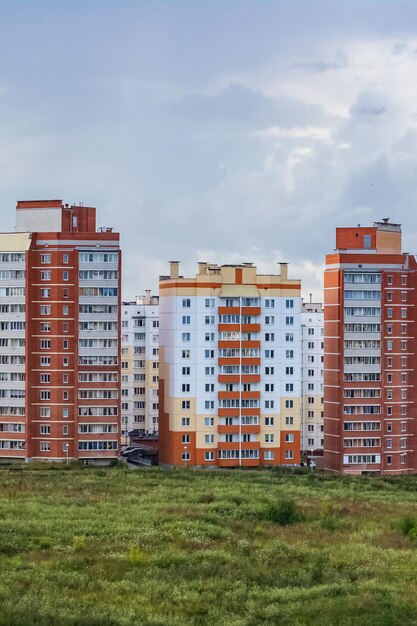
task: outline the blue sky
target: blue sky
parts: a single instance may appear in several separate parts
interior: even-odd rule
[[[166,272],[168,259],[182,259],[184,274],[194,273],[196,260],[222,263],[252,261],[263,271],[273,271],[278,260],[290,261],[290,276],[303,278],[304,293],[320,297],[323,257],[333,246],[335,226],[365,223],[388,216],[404,225],[405,249],[415,251],[417,228],[417,2],[383,1],[210,1],[31,1],[0,1],[0,213],[3,231],[14,228],[14,206],[17,199],[56,198],[98,206],[99,225],[111,225],[121,231],[124,253],[125,299],[157,286],[157,275]]]

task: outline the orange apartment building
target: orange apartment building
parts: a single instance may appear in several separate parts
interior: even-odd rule
[[[16,233],[0,233],[0,458],[21,461],[37,460],[56,461],[79,459],[94,463],[108,462],[119,455],[120,423],[120,367],[119,350],[121,257],[118,234],[107,228],[96,230],[96,208],[64,205],[61,200],[19,201],[16,208]]]
[[[415,384],[416,344],[416,291],[417,265],[415,257],[401,250],[401,227],[385,219],[370,227],[340,228],[336,229],[336,251],[326,256],[324,311],[325,322],[324,353],[324,466],[327,471],[351,474],[395,474],[416,472],[416,388]]]
[[[300,400],[301,282],[287,278],[287,264],[280,264],[280,275],[260,275],[253,264],[227,265],[198,264],[198,274],[188,279],[179,275],[179,262],[170,262],[170,275],[160,277],[160,369],[159,390],[160,414],[159,463],[171,466],[233,467],[271,465],[298,465],[300,461]]]

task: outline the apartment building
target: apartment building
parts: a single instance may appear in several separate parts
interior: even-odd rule
[[[303,302],[301,313],[301,348],[302,352],[301,361],[301,379],[302,383],[301,398],[301,444],[304,455],[310,457],[322,456],[324,445],[324,428],[323,424],[324,410],[323,388],[324,352],[324,311],[321,303]]]
[[[0,233],[0,458],[23,461],[36,460],[59,461],[70,459],[81,459],[87,462],[107,462],[119,455],[120,387],[119,337],[120,313],[120,263],[119,234],[106,227],[96,232],[96,209],[92,207],[64,205],[61,200],[19,201],[16,208],[16,233]]]
[[[151,290],[147,290],[144,296],[138,297],[132,302],[123,302],[121,311],[122,321],[122,365],[122,434],[124,442],[128,443],[128,432],[137,431],[139,435],[156,435],[158,431],[158,417],[159,411],[158,398],[159,376],[159,296],[151,296]]]
[[[415,257],[401,250],[401,226],[384,219],[370,227],[336,228],[336,251],[326,257],[325,286],[324,424],[325,428],[324,466],[327,471],[354,474],[395,474],[416,472],[416,398],[415,375],[416,351],[416,279],[417,265]]]
[[[280,264],[280,274],[261,275],[253,264],[230,265],[198,264],[198,273],[193,277],[185,278],[179,274],[179,262],[170,262],[170,275],[160,277],[160,375],[159,388],[160,410],[159,441],[160,463],[171,465],[223,467],[300,464],[301,333],[300,320],[301,308],[300,281],[287,278],[287,264]]]

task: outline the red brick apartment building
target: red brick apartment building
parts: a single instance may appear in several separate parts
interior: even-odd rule
[[[417,265],[415,257],[401,250],[401,227],[385,219],[370,227],[336,228],[336,251],[326,257],[324,309],[324,466],[326,471],[350,474],[396,474],[416,472],[416,386],[415,381],[416,353],[416,303]]]
[[[109,462],[119,456],[120,424],[120,367],[119,348],[121,257],[118,234],[107,228],[96,229],[96,209],[92,207],[64,205],[61,200],[19,201],[16,208],[16,233],[0,233],[0,459],[62,461],[68,459],[79,459],[93,463]]]

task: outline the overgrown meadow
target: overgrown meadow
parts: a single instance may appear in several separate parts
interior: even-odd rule
[[[394,625],[417,624],[417,477],[381,478],[327,478],[313,474],[292,475],[282,471],[201,472],[184,469],[171,472],[156,468],[134,471],[121,467],[109,469],[51,468],[0,471],[0,625],[117,625],[176,626],[183,625],[246,626],[328,624]]]

